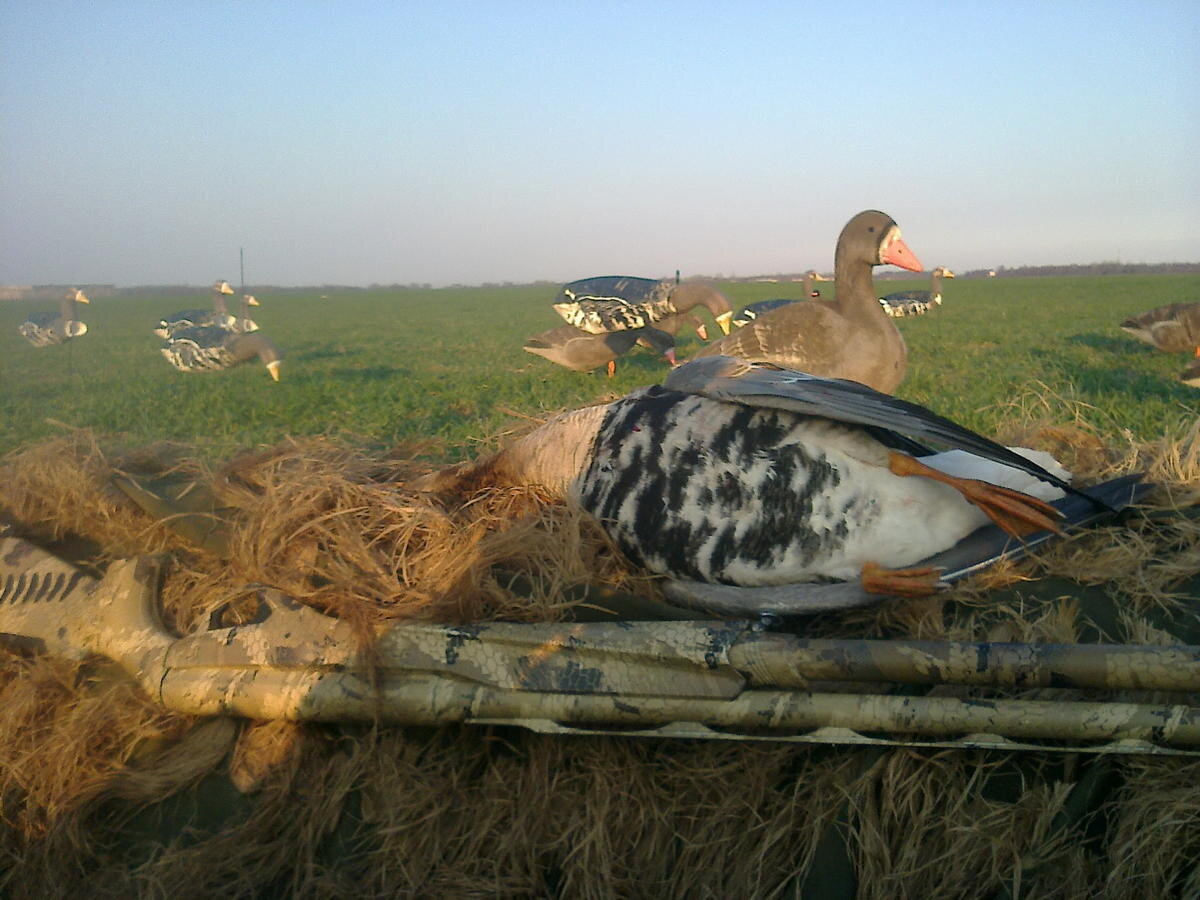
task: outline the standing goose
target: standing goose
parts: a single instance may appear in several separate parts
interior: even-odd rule
[[[817,299],[822,295],[814,286],[814,281],[822,280],[815,270],[809,270],[803,277],[803,298],[773,298],[755,302],[745,305],[732,319],[733,326],[737,328],[743,327],[751,321],[772,310],[798,302],[802,299]]]
[[[199,372],[224,370],[256,358],[264,364],[273,380],[280,381],[281,354],[275,344],[261,332],[245,333],[218,326],[197,326],[176,331],[161,347],[161,352],[171,365],[183,372]]]
[[[250,332],[258,329],[258,325],[249,318],[248,307],[261,305],[253,295],[243,294],[239,318],[228,313],[225,297],[235,293],[227,281],[221,280],[213,283],[212,290],[212,310],[195,309],[178,311],[160,320],[154,332],[160,338],[169,339],[174,333],[184,329],[199,326],[218,326],[242,332]]]
[[[931,274],[931,287],[929,291],[906,291],[890,293],[879,298],[879,302],[887,315],[894,317],[901,317],[925,314],[933,307],[942,305],[941,283],[943,278],[954,278],[956,274],[944,267],[936,267]]]
[[[755,362],[768,362],[828,378],[849,378],[890,394],[904,379],[907,362],[907,349],[901,334],[879,306],[873,286],[872,270],[875,265],[892,264],[913,271],[922,271],[921,264],[902,239],[899,226],[887,214],[869,209],[854,216],[841,231],[835,253],[836,300],[828,301],[805,301],[786,305],[765,314],[702,350],[697,356],[729,355]]]
[[[468,490],[490,484],[537,483],[582,505],[635,563],[681,582],[675,592],[702,598],[714,590],[725,594],[774,586],[836,580],[841,586],[806,584],[798,596],[829,589],[856,605],[882,595],[925,596],[944,586],[941,572],[921,562],[947,550],[991,520],[1010,536],[1043,532],[1033,543],[1130,501],[1131,477],[1100,487],[1096,500],[1073,489],[1047,453],[1040,464],[919,407],[850,381],[828,379],[716,355],[692,361],[675,370],[662,386],[641,389],[614,403],[565,413],[490,458],[438,472],[418,486],[441,493]],[[988,544],[977,542],[954,560],[956,578],[999,556],[1008,539]],[[936,455],[919,441],[934,441],[952,449]]]
[[[672,366],[676,365],[674,336],[656,328],[645,328],[598,334],[591,334],[571,325],[564,325],[527,339],[523,347],[525,351],[541,356],[554,363],[581,372],[588,372],[606,365],[608,377],[613,377],[616,369],[615,360],[633,348],[635,344],[642,343],[662,354]]]
[[[87,333],[87,325],[77,318],[77,303],[89,304],[90,300],[82,290],[72,288],[65,293],[61,301],[58,314],[51,312],[33,314],[17,328],[19,333],[34,346],[41,348],[60,344]]]
[[[729,334],[732,311],[726,296],[711,285],[695,283],[676,284],[669,281],[623,276],[600,276],[578,280],[564,285],[553,307],[568,323],[592,334],[640,328],[656,324],[663,319],[687,312],[701,305],[708,309],[723,333]]]

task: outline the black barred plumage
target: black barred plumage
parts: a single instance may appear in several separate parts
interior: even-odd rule
[[[236,362],[226,345],[231,333],[227,330],[217,326],[199,326],[179,330],[160,350],[171,364],[182,371],[213,371],[228,368]]]
[[[574,281],[562,287],[552,306],[568,323],[589,333],[596,334],[643,328],[702,305],[708,308],[723,331],[727,333],[731,314],[728,300],[712,286],[697,283],[675,284],[669,281],[623,276],[598,276]]]
[[[851,528],[867,523],[876,515],[869,499],[842,485],[842,476],[820,449],[821,438],[838,427],[814,418],[732,404],[721,404],[693,395],[654,387],[612,404],[601,426],[578,494],[582,506],[601,521],[625,553],[650,569],[680,578],[734,584],[771,580],[775,572],[819,567],[841,549]]]
[[[280,353],[273,343],[259,332],[248,334],[216,326],[201,326],[177,332],[161,346],[161,352],[170,364],[181,371],[190,372],[220,371],[250,360],[256,357],[265,364],[272,378],[279,380]]]

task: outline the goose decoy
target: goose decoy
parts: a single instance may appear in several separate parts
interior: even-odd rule
[[[813,287],[814,281],[822,280],[815,270],[809,270],[803,277],[804,298],[773,298],[752,303],[746,305],[732,318],[732,325],[736,328],[740,328],[769,311],[794,303],[798,302],[802,299],[816,299],[821,297],[821,292]]]
[[[676,284],[670,281],[622,276],[600,276],[574,281],[563,286],[553,307],[571,325],[593,334],[640,328],[656,324],[661,320],[703,306],[709,310],[723,333],[729,334],[732,311],[726,296],[710,285],[695,283]]]
[[[1200,302],[1182,302],[1156,308],[1125,320],[1120,324],[1120,328],[1143,342],[1169,353],[1190,352],[1200,358]]]
[[[1200,302],[1182,302],[1159,307],[1125,320],[1119,326],[1125,331],[1140,340],[1168,353],[1192,353],[1195,359],[1178,377],[1181,382],[1193,387],[1200,387]]]
[[[944,267],[936,267],[931,274],[931,289],[927,291],[906,291],[890,293],[879,298],[879,302],[886,314],[892,317],[902,317],[924,314],[934,307],[942,305],[941,283],[943,278],[954,278],[956,274]]]
[[[741,328],[768,312],[794,303],[801,302],[800,298],[772,298],[766,300],[758,301],[746,305],[732,318],[732,325],[736,328]]]
[[[490,484],[539,484],[582,505],[634,562],[685,585],[677,590],[695,598],[716,584],[722,592],[834,580],[842,585],[835,593],[852,606],[883,596],[925,596],[945,586],[943,574],[925,561],[948,550],[991,520],[997,527],[978,560],[975,547],[954,559],[957,578],[1018,545],[1008,535],[1039,543],[1066,526],[1084,523],[1131,501],[1135,478],[1124,478],[1091,496],[1074,489],[1049,454],[1008,449],[920,407],[847,380],[831,379],[721,356],[693,360],[672,371],[663,385],[641,389],[616,402],[564,414],[482,462],[457,466],[430,477],[421,487],[439,493]],[[828,593],[825,585],[806,585],[813,597]],[[950,448],[935,455],[926,441]]]
[[[522,347],[525,351],[541,356],[559,365],[581,372],[588,372],[605,365],[609,378],[615,374],[615,360],[630,350],[637,344],[641,343],[662,354],[672,366],[676,365],[674,336],[656,328],[645,328],[607,333],[591,334],[571,325],[564,325],[528,339]]]
[[[691,313],[686,313],[667,317],[657,321],[653,327],[672,336],[677,336],[682,328],[690,327],[702,341],[709,341],[707,325],[696,315]]]
[[[218,326],[196,326],[175,332],[161,347],[161,352],[171,365],[183,372],[221,371],[256,358],[265,365],[273,380],[278,381],[282,355],[273,342],[260,332],[245,333]]]
[[[835,253],[836,300],[795,302],[763,314],[744,327],[704,348],[697,356],[728,355],[756,362],[769,362],[823,377],[852,379],[889,394],[903,381],[907,364],[907,350],[903,337],[879,306],[873,286],[872,270],[875,265],[892,264],[914,271],[922,271],[922,265],[901,238],[899,226],[887,214],[869,209],[854,216],[841,231]]]
[[[82,290],[72,288],[65,293],[61,301],[58,313],[49,312],[33,314],[17,328],[19,333],[34,346],[41,348],[60,344],[87,333],[87,325],[77,318],[77,303],[89,304],[90,300]]]
[[[243,294],[241,305],[241,316],[235,317],[228,312],[225,297],[235,293],[228,282],[222,280],[213,283],[212,290],[213,309],[209,310],[195,309],[178,311],[160,320],[154,332],[160,338],[169,339],[174,333],[184,329],[199,326],[218,326],[241,332],[249,332],[258,330],[258,325],[249,318],[248,308],[261,305],[253,295]]]

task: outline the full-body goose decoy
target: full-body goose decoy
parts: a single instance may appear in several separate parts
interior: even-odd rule
[[[1051,534],[1130,502],[1134,477],[1096,488],[1096,499],[1074,490],[1049,454],[1023,456],[917,406],[858,385],[716,355],[694,360],[673,371],[662,386],[641,389],[616,402],[563,414],[488,459],[436,473],[423,487],[441,492],[492,484],[535,483],[572,498],[591,514],[633,561],[684,584],[677,589],[694,598],[710,590],[726,593],[801,583],[836,581],[842,605],[856,605],[873,595],[924,596],[944,586],[942,574],[922,562],[951,548],[991,520],[1008,535]],[[996,557],[1008,539],[1002,535],[975,555],[979,545],[954,561],[955,578]],[[807,585],[809,596],[829,595],[825,585]],[[935,455],[925,440],[951,449]]]
[[[212,296],[213,306],[211,310],[195,309],[178,311],[162,318],[153,332],[161,338],[168,339],[179,330],[199,326],[218,326],[241,332],[250,332],[258,329],[258,325],[249,318],[248,308],[261,305],[253,295],[243,294],[241,302],[240,316],[236,317],[228,312],[225,297],[235,293],[228,282],[222,280],[214,283],[212,287]]]
[[[942,305],[943,301],[941,283],[943,278],[955,278],[954,273],[945,267],[936,267],[931,274],[931,287],[929,291],[905,291],[889,293],[879,298],[879,302],[885,313],[892,317],[901,317],[925,314],[934,307]]]
[[[712,286],[698,283],[676,284],[670,281],[622,276],[600,276],[574,281],[563,286],[553,307],[568,323],[592,334],[640,328],[657,324],[660,320],[687,312],[700,305],[707,308],[725,335],[729,333],[732,312],[727,297]]]
[[[768,362],[829,378],[847,378],[890,394],[902,381],[907,367],[907,349],[901,334],[879,306],[873,286],[872,267],[888,263],[919,272],[923,266],[901,238],[899,227],[887,214],[869,209],[854,216],[841,231],[835,253],[836,299],[798,302],[786,305],[758,317],[744,327],[704,348],[697,356],[728,355],[752,361]]]
[[[743,327],[751,321],[772,310],[794,303],[798,302],[802,299],[817,299],[822,295],[814,286],[815,281],[820,280],[820,276],[813,270],[809,270],[803,277],[803,298],[773,298],[755,302],[745,305],[732,319],[733,326],[737,328]]]
[[[659,329],[651,327],[607,333],[591,334],[571,325],[564,325],[527,339],[523,347],[525,351],[541,356],[554,363],[581,372],[588,372],[606,365],[609,378],[615,374],[615,360],[633,348],[637,344],[642,343],[664,356],[670,365],[676,365],[674,336]]]
[[[77,303],[89,304],[90,300],[82,290],[72,288],[66,292],[61,301],[58,313],[49,312],[33,314],[17,328],[19,333],[35,347],[46,347],[60,344],[87,333],[87,325],[77,318]]]
[[[1200,358],[1200,302],[1182,302],[1159,307],[1127,319],[1120,324],[1121,329],[1142,341],[1168,353],[1178,353],[1189,352]]]
[[[273,380],[278,381],[282,355],[273,342],[260,332],[245,333],[218,326],[197,326],[175,332],[161,347],[161,352],[171,365],[183,372],[221,371],[256,358],[265,365]]]
[[[1179,381],[1194,387],[1200,387],[1200,302],[1184,302],[1159,307],[1125,320],[1119,326],[1125,331],[1140,340],[1168,353],[1191,352],[1196,359],[1179,376]]]

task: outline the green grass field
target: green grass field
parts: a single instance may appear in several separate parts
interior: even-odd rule
[[[554,290],[545,286],[498,288],[349,292],[320,300],[316,292],[263,295],[255,318],[286,354],[279,385],[257,363],[222,373],[178,373],[161,357],[151,329],[161,316],[180,308],[208,306],[208,294],[199,288],[194,298],[128,297],[96,300],[83,314],[90,333],[64,346],[36,350],[17,335],[17,326],[31,310],[53,308],[54,302],[0,302],[0,452],[61,433],[61,425],[90,428],[133,445],[168,439],[191,442],[213,457],[294,435],[333,434],[379,446],[425,438],[431,456],[453,459],[473,455],[483,440],[512,422],[511,412],[534,415],[587,402],[661,380],[668,369],[642,349],[620,360],[616,379],[570,372],[520,350],[523,338],[562,323],[549,307]],[[1200,410],[1200,393],[1174,380],[1187,361],[1141,345],[1116,327],[1124,316],[1170,302],[1200,300],[1200,276],[1156,275],[947,281],[944,307],[927,316],[898,321],[910,347],[910,368],[899,394],[987,433],[1012,414],[1009,405],[1035,391],[1057,405],[1056,396],[1089,404],[1083,416],[1107,435],[1127,430],[1140,439],[1153,438]],[[772,296],[798,296],[800,284],[723,284],[735,306]],[[698,344],[691,334],[681,335],[679,358],[688,358]],[[877,283],[882,292],[926,285],[925,281]],[[1063,405],[1062,418],[1069,421],[1075,413]]]

